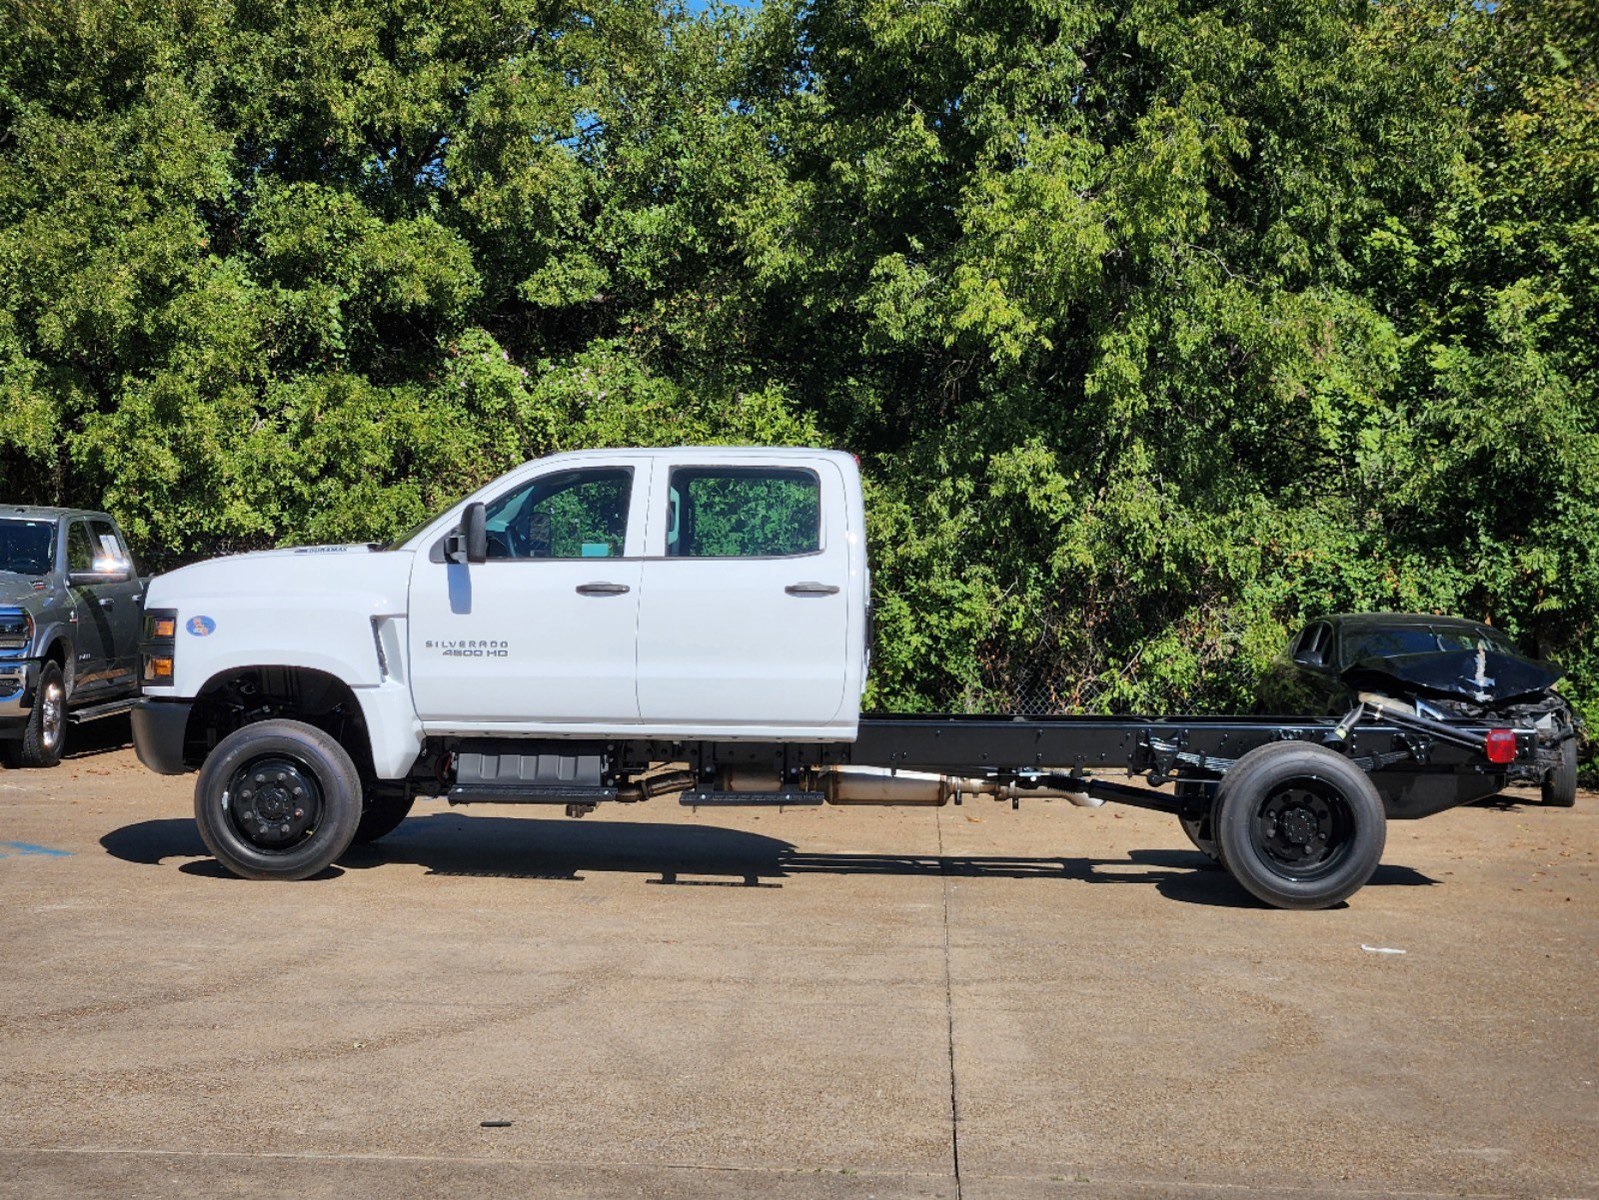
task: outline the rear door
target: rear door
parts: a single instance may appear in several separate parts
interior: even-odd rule
[[[843,478],[825,458],[800,466],[790,459],[770,463],[658,462],[650,553],[644,563],[638,646],[638,693],[641,718],[650,725],[738,727],[824,726],[843,706],[848,639],[848,558]]]
[[[553,468],[517,482],[486,502],[490,560],[475,565],[444,562],[442,539],[416,559],[412,574],[408,628],[412,692],[419,716],[434,728],[468,731],[565,729],[635,723],[638,718],[635,673],[643,522],[634,511],[648,487],[648,466],[625,461]]]

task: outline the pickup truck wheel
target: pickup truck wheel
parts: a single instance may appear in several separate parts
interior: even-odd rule
[[[1184,832],[1194,846],[1216,866],[1225,866],[1214,833],[1215,807],[1214,803],[1215,785],[1189,781],[1177,783],[1176,795],[1179,799],[1199,801],[1207,804],[1207,811],[1198,817],[1180,816],[1179,821]]]
[[[1578,761],[1577,738],[1571,737],[1561,744],[1559,762],[1542,780],[1542,800],[1545,805],[1556,807],[1573,807],[1576,801]]]
[[[1218,790],[1215,813],[1215,835],[1224,865],[1247,890],[1268,904],[1285,909],[1319,909],[1341,902],[1365,884],[1378,866],[1386,839],[1386,818],[1381,799],[1365,772],[1329,748],[1297,742],[1279,742],[1258,747],[1243,756],[1224,778]]]
[[[394,831],[403,821],[410,812],[415,798],[410,795],[379,795],[370,796],[367,800],[351,844],[362,845],[376,841]]]
[[[53,661],[47,661],[41,669],[33,707],[21,738],[14,751],[14,760],[17,766],[32,768],[54,767],[60,762],[64,751],[66,727],[66,690],[61,667]]]
[[[232,873],[247,879],[305,879],[332,864],[352,843],[362,812],[360,777],[348,753],[326,732],[294,720],[270,720],[245,726],[222,740],[206,760],[195,785],[195,813],[201,837],[218,861]]]

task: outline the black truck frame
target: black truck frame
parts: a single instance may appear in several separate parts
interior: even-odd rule
[[[1380,862],[1388,820],[1424,817],[1501,791],[1513,770],[1537,760],[1539,731],[1433,720],[1385,697],[1369,696],[1344,717],[1126,717],[866,716],[853,742],[671,740],[443,739],[430,744],[424,767],[401,788],[368,789],[361,841],[372,840],[399,824],[416,794],[443,794],[453,803],[494,802],[560,804],[577,817],[604,801],[634,801],[676,792],[688,806],[790,806],[826,803],[935,805],[980,796],[1018,803],[1027,796],[1064,797],[1078,804],[1122,803],[1173,814],[1194,843],[1262,901],[1282,908],[1322,908],[1341,902],[1365,884]],[[1096,777],[1112,773],[1145,779],[1146,787]]]

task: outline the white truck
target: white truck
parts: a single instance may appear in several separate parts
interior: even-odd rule
[[[871,598],[859,472],[851,455],[815,450],[716,447],[585,451],[525,463],[389,545],[297,547],[207,561],[156,578],[148,587],[141,652],[143,697],[133,713],[137,754],[155,772],[198,772],[194,810],[204,843],[227,869],[246,878],[303,879],[398,826],[418,794],[454,801],[560,805],[577,817],[599,804],[677,793],[685,805],[941,804],[975,798],[1063,797],[1079,804],[1129,803],[1174,814],[1197,846],[1268,904],[1324,908],[1358,891],[1380,862],[1387,818],[1421,817],[1499,790],[1511,765],[1536,755],[1536,731],[1435,720],[1376,696],[1343,717],[1014,717],[862,716],[861,701],[869,663]],[[1096,779],[1110,770],[1143,775],[1156,789]]]

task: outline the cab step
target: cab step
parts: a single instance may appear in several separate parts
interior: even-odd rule
[[[67,717],[71,723],[80,724],[104,718],[126,714],[132,711],[137,698],[132,697],[68,711]]]
[[[619,794],[616,787],[572,785],[541,785],[523,784],[518,786],[470,785],[458,785],[451,788],[446,797],[450,804],[485,803],[552,804],[590,803],[616,800]]]

